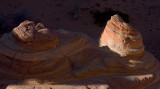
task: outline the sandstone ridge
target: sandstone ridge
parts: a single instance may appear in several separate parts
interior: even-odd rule
[[[127,23],[122,20],[120,16],[114,14],[108,22],[100,38],[99,42],[96,40],[91,38],[85,34],[77,32],[73,32],[62,30],[54,30],[52,31],[47,28],[46,29],[42,23],[35,24],[35,23],[31,21],[25,21],[21,23],[18,27],[14,28],[12,32],[4,34],[0,39],[0,85],[8,85],[7,89],[18,88],[28,89],[29,86],[32,89],[33,85],[37,88],[43,88],[48,89],[58,87],[59,89],[70,88],[74,88],[85,89],[91,88],[92,89],[98,88],[113,89],[143,89],[148,87],[152,87],[158,83],[160,79],[160,74],[159,63],[157,59],[150,53],[144,49],[143,40],[141,34],[135,29]],[[40,85],[43,84],[44,86]]]

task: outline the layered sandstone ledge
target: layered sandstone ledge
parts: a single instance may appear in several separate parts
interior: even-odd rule
[[[6,85],[7,89],[16,88],[24,89],[41,88],[49,89],[55,87],[60,89],[65,88],[70,88],[74,89],[75,87],[81,89],[86,89],[90,88],[93,89],[97,88],[104,89],[136,89],[151,88],[155,86],[158,87],[158,82],[160,78],[159,62],[153,55],[145,50],[143,43],[143,39],[140,33],[134,28],[127,23],[122,20],[120,16],[114,14],[108,22],[100,38],[98,46],[95,40],[82,33],[78,33],[62,30],[58,30],[52,31],[47,28],[41,23],[36,24],[31,21],[25,21],[21,23],[18,27],[14,28],[12,32],[3,35],[0,39],[0,85]]]
[[[141,56],[144,52],[143,38],[142,37],[140,33],[134,28],[123,20],[120,16],[116,15],[114,15],[114,17],[113,15],[109,21],[108,21],[103,33],[102,34],[100,40],[100,47],[107,46],[113,51],[119,54],[123,57],[128,56]]]

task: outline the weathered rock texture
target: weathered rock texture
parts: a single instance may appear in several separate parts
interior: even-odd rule
[[[48,29],[44,27],[44,25],[40,23],[39,22],[36,26],[34,22],[30,21],[25,21],[22,23],[17,27],[13,29],[13,34],[17,40],[17,44],[18,43],[22,46],[28,49],[39,50],[44,50],[48,48],[56,48],[56,47],[59,43],[59,41],[56,35]]]
[[[108,23],[112,28],[116,29],[115,31],[111,30],[107,25],[100,39],[100,46],[95,42],[98,42],[90,38],[86,35],[81,33],[76,33],[63,30],[57,30],[53,32],[46,28],[40,23],[36,25],[31,21],[24,21],[10,33],[5,34],[1,37],[0,42],[0,86],[6,87],[8,89],[17,88],[24,89],[41,88],[48,89],[53,88],[60,89],[64,88],[69,89],[89,89],[87,88],[94,89],[140,89],[150,87],[154,84],[158,82],[160,78],[159,63],[157,59],[153,55],[146,51],[144,49],[142,38],[139,32],[126,24],[118,15],[114,15]],[[113,48],[112,45],[116,45]]]
[[[125,22],[124,21],[120,16],[116,15],[114,15],[114,17],[113,15],[109,21],[108,21],[103,33],[102,34],[101,38],[100,39],[100,44],[101,48],[103,46],[107,46],[113,51],[119,54],[121,54],[119,55],[123,57],[126,56],[140,56],[142,55],[144,51],[144,47],[141,34],[134,28],[132,26]]]

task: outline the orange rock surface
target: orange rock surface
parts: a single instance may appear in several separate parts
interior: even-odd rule
[[[109,21],[108,21],[103,33],[102,34],[100,40],[100,45],[101,47],[106,46],[108,47],[113,51],[117,53],[121,56],[123,57],[126,56],[141,56],[143,54],[144,50],[143,40],[141,35],[137,30],[127,23],[125,22],[124,21],[120,16],[116,15],[114,15],[114,17],[113,15]]]
[[[140,89],[152,87],[157,84],[160,78],[160,74],[159,64],[158,60],[150,53],[144,49],[142,37],[140,33],[135,29],[128,24],[123,21],[119,15],[112,16],[110,21],[108,21],[103,33],[102,33],[98,46],[98,41],[95,40],[82,33],[65,31],[66,30],[57,30],[53,31],[53,32],[46,28],[40,23],[36,25],[31,21],[25,21],[21,23],[18,27],[14,28],[12,32],[4,34],[0,39],[0,84],[7,85],[7,89],[18,88],[28,89],[37,88],[55,88],[55,87],[60,89],[65,88],[74,88],[85,89],[93,89],[97,88],[104,89]]]
[[[43,49],[50,48],[56,48],[56,47],[59,43],[59,41],[56,35],[48,29],[44,27],[44,25],[40,23],[39,22],[36,26],[34,22],[30,21],[25,21],[23,22],[17,27],[13,29],[13,33],[18,42],[19,43],[24,47],[28,49],[45,50]]]

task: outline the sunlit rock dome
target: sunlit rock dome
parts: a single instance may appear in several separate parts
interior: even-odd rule
[[[128,56],[141,56],[143,54],[144,50],[143,39],[140,33],[134,28],[129,24],[124,21],[119,15],[113,15],[115,16],[111,16],[111,18],[107,23],[103,33],[102,34],[100,38],[100,42],[99,46],[101,47],[106,46],[108,47],[113,51],[117,53],[121,56],[123,57]]]

